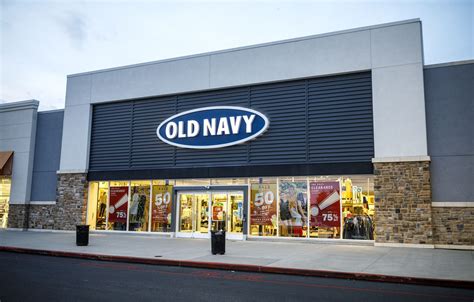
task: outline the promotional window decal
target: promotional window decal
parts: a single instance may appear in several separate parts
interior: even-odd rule
[[[280,226],[281,224],[280,232],[281,236],[298,237],[304,237],[303,229],[306,229],[307,219],[307,205],[308,201],[307,196],[307,182],[295,181],[297,182],[280,182],[279,191],[280,189]]]
[[[339,227],[340,225],[341,214],[340,201],[340,191],[339,182],[333,182],[310,182],[310,207],[311,221],[310,219],[311,226],[326,227]]]
[[[224,209],[222,205],[220,204],[216,204],[218,205],[213,205],[212,210],[212,220],[215,221],[223,221],[224,219]]]
[[[251,218],[251,225],[273,225],[273,221],[276,221],[277,210],[276,191],[276,184],[251,184],[251,202],[250,206]]]
[[[128,199],[128,186],[124,186],[122,187],[110,187],[110,196],[109,215],[108,222],[117,222],[126,223],[127,219]]]
[[[167,224],[171,222],[172,201],[173,191],[173,186],[167,185],[153,185],[152,192],[153,193],[152,200],[152,223],[162,223]]]
[[[209,149],[225,147],[242,143],[252,139],[260,135],[265,132],[269,125],[269,121],[266,116],[259,112],[251,109],[241,107],[229,106],[214,106],[191,110],[177,114],[167,119],[160,124],[157,129],[157,135],[159,139],[168,144],[178,147],[196,149]]]

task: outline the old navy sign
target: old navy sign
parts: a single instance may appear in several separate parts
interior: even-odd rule
[[[166,143],[178,147],[196,149],[209,149],[225,147],[242,143],[252,139],[262,134],[269,127],[269,122],[266,116],[259,112],[251,109],[241,107],[229,106],[212,106],[191,110],[174,115],[162,122],[157,129],[157,134],[160,139]]]

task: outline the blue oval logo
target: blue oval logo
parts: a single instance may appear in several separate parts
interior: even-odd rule
[[[174,115],[162,122],[157,129],[157,136],[164,142],[171,145],[184,148],[199,149],[209,149],[226,147],[242,143],[250,140],[262,134],[269,127],[269,121],[266,116],[259,112],[251,109],[241,107],[229,106],[212,106],[191,110]]]

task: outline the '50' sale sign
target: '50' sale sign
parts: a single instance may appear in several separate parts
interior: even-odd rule
[[[276,220],[277,209],[276,192],[276,183],[274,184],[251,184],[251,205],[250,209],[251,213],[251,225],[272,225],[272,219]]]

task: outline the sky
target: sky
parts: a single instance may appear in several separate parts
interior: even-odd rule
[[[40,111],[64,108],[67,75],[89,71],[158,60],[329,32],[415,18],[420,18],[422,22],[425,64],[432,64],[474,59],[473,45],[474,41],[474,0],[373,1],[305,1],[301,0],[285,1],[246,1],[152,1],[140,0],[132,1],[108,0],[96,1],[0,0],[0,22],[1,26],[0,45],[0,103],[36,99],[40,101]]]

